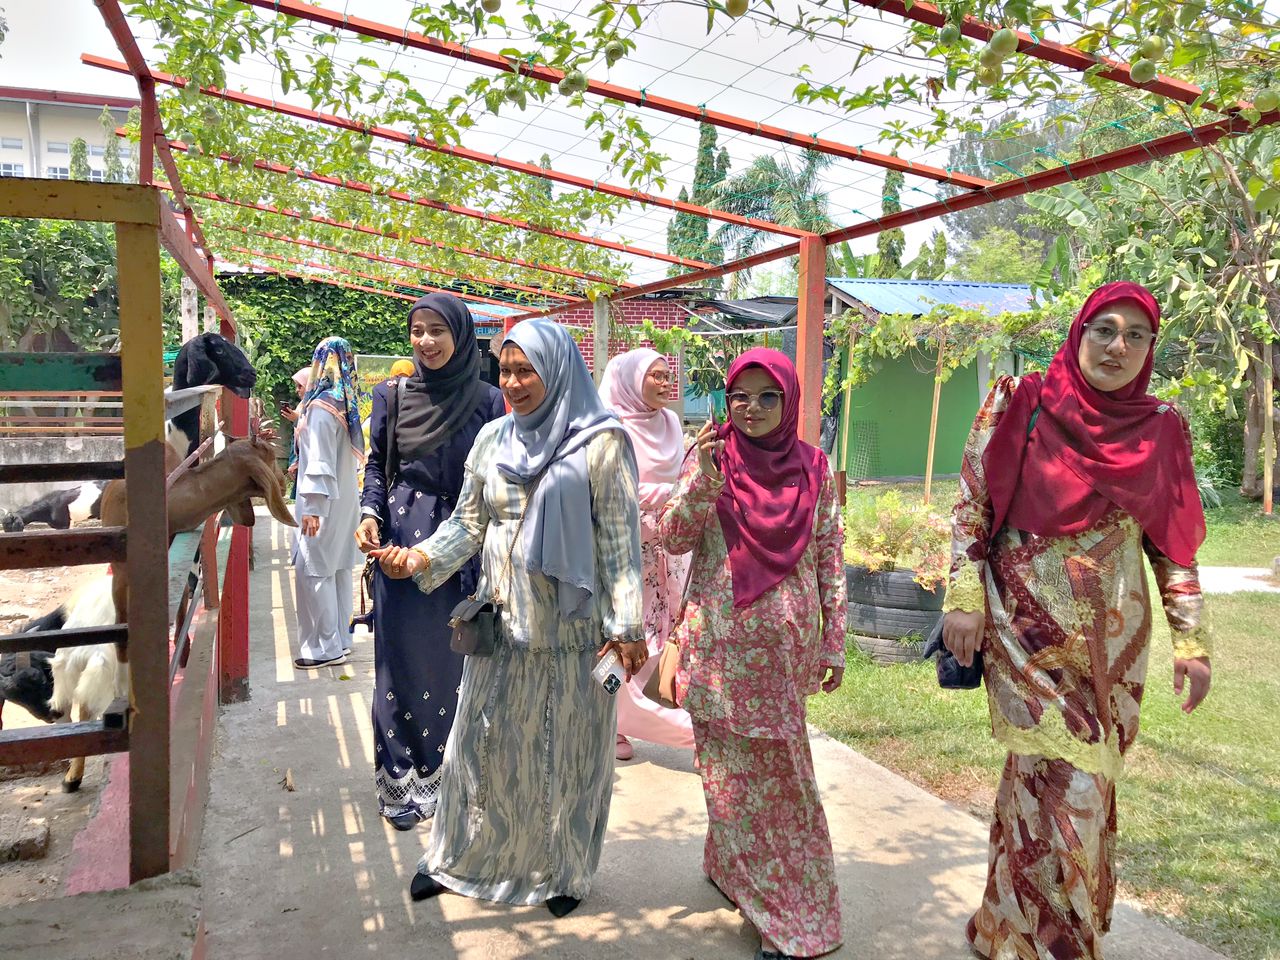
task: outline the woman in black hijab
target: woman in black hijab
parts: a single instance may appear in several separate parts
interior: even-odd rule
[[[462,485],[465,459],[481,426],[506,412],[499,390],[481,381],[481,360],[472,318],[464,303],[450,294],[436,293],[421,297],[409,311],[408,329],[415,370],[413,376],[385,381],[374,388],[368,461],[365,469],[362,502],[363,518],[356,532],[356,541],[364,553],[386,543],[409,547],[429,537],[452,512]],[[437,591],[424,595],[412,581],[389,579],[378,569],[374,575],[375,645],[375,693],[373,709],[376,784],[381,815],[402,831],[433,815],[445,745],[453,721],[464,658],[450,650],[448,619],[453,607],[473,591],[479,567],[473,562]]]

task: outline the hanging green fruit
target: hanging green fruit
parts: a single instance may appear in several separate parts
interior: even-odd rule
[[[748,9],[748,0],[726,0],[725,5],[726,12],[734,18],[738,18],[744,15]]]
[[[491,14],[498,12],[501,6],[501,0],[481,0],[481,6],[484,11]]]
[[[1008,57],[1017,51],[1019,41],[1015,30],[1004,28],[997,31],[991,38],[989,42],[990,47],[995,50],[1003,57]]]
[[[953,23],[947,23],[941,30],[939,34],[939,43],[945,46],[953,46],[959,42],[961,34],[959,26]]]
[[[1143,84],[1148,83],[1155,79],[1157,73],[1157,69],[1154,62],[1146,58],[1138,60],[1131,65],[1130,70],[1130,76],[1135,83]]]
[[[979,62],[982,67],[1000,67],[1004,58],[997,50],[990,46],[984,46],[978,56]]]
[[[1280,92],[1270,88],[1264,88],[1258,92],[1254,99],[1254,106],[1260,111],[1264,113],[1272,112],[1280,108]]]
[[[1000,82],[1002,75],[1002,70],[1001,65],[997,64],[993,66],[981,66],[978,70],[976,75],[979,83],[984,86],[994,86]]]
[[[1140,57],[1151,60],[1158,60],[1164,56],[1167,46],[1165,39],[1158,35],[1153,34],[1146,37],[1140,44],[1138,50]]]
[[[613,40],[604,45],[604,54],[607,65],[611,67],[625,55],[625,46],[621,41]]]

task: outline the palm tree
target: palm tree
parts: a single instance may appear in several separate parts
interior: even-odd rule
[[[756,157],[744,171],[716,185],[708,198],[710,205],[729,212],[790,227],[823,233],[836,227],[828,212],[828,197],[822,187],[820,174],[833,163],[829,155],[806,151],[796,167],[784,155],[764,155]],[[716,241],[725,251],[727,260],[753,255],[770,234],[736,224],[725,224],[717,230]],[[736,294],[749,278],[749,269],[733,274],[730,291]],[[832,251],[828,250],[828,270],[834,266]]]

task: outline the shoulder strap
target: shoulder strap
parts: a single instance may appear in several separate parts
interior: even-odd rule
[[[396,430],[400,406],[405,394],[405,377],[400,377],[388,388],[387,403],[387,437],[384,464],[384,478],[385,488],[389,494],[398,466],[398,448],[396,440]]]

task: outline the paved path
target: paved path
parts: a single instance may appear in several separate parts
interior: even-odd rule
[[[406,894],[426,832],[397,833],[380,820],[371,783],[372,639],[358,633],[351,665],[305,674],[291,669],[289,641],[294,625],[291,579],[280,529],[263,516],[255,530],[258,564],[252,580],[251,701],[223,711],[199,872],[204,882],[209,955],[214,960],[310,960],[316,956],[498,960],[528,956],[561,960],[736,960],[754,955],[755,935],[700,874],[705,817],[701,789],[688,754],[638,742],[634,761],[618,766],[609,835],[592,895],[575,914],[557,921],[543,908],[513,908],[449,895],[419,905]],[[847,945],[832,957],[968,960],[962,925],[978,899],[985,874],[986,828],[977,821],[825,736],[814,737],[815,760],[836,849]],[[1108,960],[1212,960],[1216,955],[1122,905],[1108,947]],[[297,791],[280,786],[288,768]]]
[[[1271,571],[1266,568],[1203,566],[1199,570],[1202,589],[1206,593],[1233,593],[1250,591],[1272,593],[1280,593],[1280,587],[1270,582]]]

